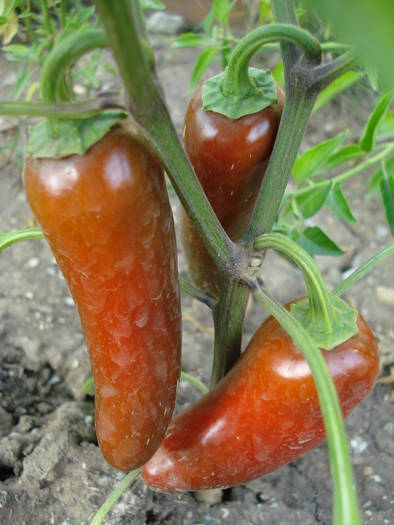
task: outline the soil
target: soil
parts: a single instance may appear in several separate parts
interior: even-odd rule
[[[90,374],[88,358],[77,314],[65,282],[45,241],[34,240],[15,245],[0,254],[0,523],[4,525],[87,525],[123,475],[107,465],[100,454],[95,437],[93,400],[82,393],[82,386]],[[211,502],[197,494],[169,495],[152,492],[140,479],[126,492],[107,517],[105,524],[157,524],[168,525],[229,524],[306,525],[331,523],[332,487],[326,445],[269,475],[230,491],[210,493]],[[346,423],[364,523],[378,525],[393,523],[394,449],[394,404],[391,384],[378,384],[370,396],[355,410]],[[328,284],[333,287],[349,271],[391,241],[380,203],[366,198],[367,174],[362,175],[344,186],[359,224],[353,228],[342,224],[325,210],[313,219],[325,228],[345,251],[345,255],[335,258],[321,257],[317,259]],[[394,360],[393,295],[392,262],[385,262],[347,294],[347,299],[361,311],[377,335],[382,358],[382,375],[386,375]],[[0,119],[3,144],[9,145],[17,138],[17,147],[11,151],[8,146],[1,151],[0,213],[2,232],[32,225],[32,215],[26,202],[21,179],[21,150],[26,129],[14,119]],[[183,369],[208,383],[212,357],[212,324],[208,309],[185,295],[183,301]],[[186,88],[196,52],[169,50],[167,38],[154,37],[158,71],[176,128],[180,130],[188,96]],[[358,137],[373,101],[356,91],[318,112],[310,121],[303,148],[350,127],[351,136]],[[270,254],[263,268],[264,282],[283,303],[305,292],[301,274],[283,260]],[[254,303],[245,324],[245,344],[266,314]],[[179,387],[178,410],[192,403],[199,395],[194,386],[182,381]],[[0,63],[1,94],[5,95],[15,77],[3,58]],[[179,203],[170,187],[176,226],[179,222]],[[179,270],[185,271],[184,258],[179,250]]]

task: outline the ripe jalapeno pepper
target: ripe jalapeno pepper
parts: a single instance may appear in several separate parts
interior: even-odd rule
[[[183,135],[185,148],[198,178],[220,222],[233,241],[240,238],[247,224],[272,150],[279,125],[284,98],[283,91],[277,86],[278,104],[267,107],[258,112],[233,120],[219,113],[204,110],[202,106],[202,87],[198,87],[189,103],[184,120]],[[181,238],[190,274],[197,287],[218,295],[218,278],[215,266],[204,245],[186,213],[182,209],[181,220]]]
[[[127,471],[144,464],[159,446],[172,416],[180,367],[181,323],[174,226],[162,169],[156,159],[124,129],[118,125],[83,155],[73,155],[62,159],[27,158],[24,177],[28,201],[49,243],[76,303],[88,346],[95,385],[96,429],[99,445],[107,461],[116,468]]]
[[[257,478],[282,466],[315,447],[325,438],[325,432],[318,397],[312,374],[306,360],[280,325],[273,317],[269,317],[256,332],[236,365],[214,389],[177,417],[170,425],[166,436],[157,452],[143,468],[142,474],[148,485],[164,491],[197,490],[238,485]],[[335,384],[344,417],[369,393],[376,379],[378,372],[378,355],[376,341],[368,325],[360,314],[357,321],[359,332],[331,351],[322,351]]]

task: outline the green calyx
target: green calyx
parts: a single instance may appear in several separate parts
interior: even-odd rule
[[[318,347],[329,351],[342,343],[358,332],[357,319],[357,311],[349,306],[346,302],[327,290],[321,273],[310,255],[296,243],[284,235],[277,233],[260,235],[255,242],[255,248],[259,250],[271,248],[285,256],[297,265],[303,273],[308,293],[308,299],[299,301],[291,306],[291,312],[307,331]]]
[[[30,129],[27,153],[31,156],[38,158],[60,158],[75,154],[82,155],[94,144],[107,134],[109,130],[121,120],[126,118],[126,113],[119,110],[106,110],[99,114],[85,119],[71,120],[64,120],[44,119]]]
[[[255,113],[278,102],[275,82],[269,70],[260,70],[250,67],[248,71],[249,82],[246,89],[232,92],[227,92],[223,89],[227,71],[219,74],[211,78],[204,83],[202,93],[203,109],[209,111],[219,113],[231,119],[237,119],[246,115]]]
[[[88,116],[82,113],[74,118],[68,119],[56,114],[40,122],[30,129],[30,135],[28,145],[28,154],[38,158],[59,158],[75,154],[82,155],[95,143],[105,136],[112,127],[127,116],[124,110],[117,109],[105,109],[95,115]],[[65,36],[61,35],[49,54],[43,66],[41,77],[41,89],[42,97],[45,102],[64,102],[70,100],[72,91],[66,81],[69,70],[82,55],[98,48],[104,48],[108,46],[105,33],[99,29],[88,29]]]

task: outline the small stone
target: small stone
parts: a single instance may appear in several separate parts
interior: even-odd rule
[[[30,291],[27,291],[25,294],[25,298],[30,300],[34,299],[34,293]]]
[[[203,490],[195,492],[194,495],[195,499],[200,503],[212,504],[216,504],[222,501],[222,497],[223,493],[222,489],[211,489],[207,490]]]
[[[148,31],[155,33],[170,35],[174,35],[178,33],[183,29],[184,25],[184,18],[179,15],[175,15],[162,12],[154,12],[147,20],[147,27]]]
[[[69,296],[64,299],[64,301],[67,306],[72,306],[70,307],[74,306],[74,302],[72,298],[72,297]]]
[[[372,476],[374,471],[373,472],[373,468],[370,466],[365,466],[363,470],[363,475],[367,477]]]
[[[6,436],[11,431],[13,424],[13,420],[12,415],[7,412],[1,405],[0,408],[0,437]]]
[[[376,226],[375,232],[378,237],[384,237],[388,235],[389,233],[389,231],[387,227],[383,225],[380,225]]]
[[[378,299],[380,302],[394,306],[394,287],[378,286],[376,290],[376,294]]]
[[[34,257],[30,259],[29,260],[27,263],[27,267],[30,268],[35,268],[40,264],[40,260],[36,257]]]
[[[367,442],[357,435],[355,438],[351,439],[350,444],[352,448],[356,454],[362,454],[368,447],[368,442]]]

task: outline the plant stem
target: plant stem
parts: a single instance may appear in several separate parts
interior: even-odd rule
[[[105,33],[99,29],[90,29],[85,31],[73,33],[65,37],[53,48],[43,66],[41,76],[41,91],[42,99],[47,102],[52,102],[67,99],[64,92],[64,80],[65,76],[72,64],[78,60],[82,55],[95,49],[108,47],[108,44]]]
[[[198,378],[192,375],[187,373],[188,372],[181,371],[180,378],[182,380],[184,380],[192,384],[197,388],[204,394],[206,394],[209,390]]]
[[[0,232],[0,251],[14,244],[15,243],[20,242],[25,240],[36,239],[40,239],[44,237],[42,232],[38,227],[34,227],[11,232]]]
[[[345,72],[353,67],[358,64],[358,59],[352,51],[348,51],[329,63],[318,66],[314,69],[313,76],[313,80],[314,86],[319,88],[321,90]]]
[[[244,264],[243,252],[233,244],[221,226],[206,197],[189,163],[161,97],[157,79],[152,72],[152,62],[148,43],[141,35],[140,25],[141,15],[139,3],[126,0],[118,0],[112,3],[105,0],[96,0],[99,15],[106,32],[128,96],[128,105],[134,118],[144,131],[146,141],[151,145],[167,172],[182,204],[204,242],[210,254],[221,271],[234,272],[239,275]]]
[[[286,91],[286,98],[283,112],[277,136],[264,179],[248,226],[243,236],[243,243],[250,244],[257,235],[270,231],[276,219],[278,212],[301,142],[307,123],[312,111],[317,94],[317,92],[310,92],[307,87],[291,82]]]
[[[296,26],[289,24],[270,24],[265,26],[259,27],[241,39],[231,54],[227,69],[223,80],[222,89],[224,95],[248,93],[256,89],[249,76],[248,70],[250,61],[254,53],[262,46],[267,43],[279,40],[294,43],[302,49],[308,59],[313,60],[320,60],[321,54],[320,44],[317,39],[308,32]]]
[[[390,244],[392,245],[387,246],[380,251],[376,254],[366,261],[348,276],[344,281],[334,288],[333,293],[339,296],[343,295],[347,290],[361,279],[367,274],[371,271],[382,261],[386,258],[394,253],[394,244]]]
[[[191,283],[189,279],[188,279],[182,275],[179,275],[179,282],[181,290],[188,295],[207,305],[211,309],[213,308],[217,299],[212,295],[196,287]]]
[[[121,481],[115,488],[108,497],[95,515],[90,525],[101,525],[104,519],[108,513],[119,499],[136,479],[139,474],[141,469],[136,469],[136,470],[129,472]]]
[[[53,25],[50,16],[47,0],[40,0],[41,9],[43,17],[44,25],[45,28],[48,34],[53,35],[55,33]]]
[[[334,508],[333,525],[361,525],[361,522],[354,479],[351,465],[342,415],[336,391],[325,361],[320,351],[308,334],[301,326],[296,319],[265,290],[259,288],[255,285],[254,289],[255,297],[270,314],[279,322],[303,353],[311,369],[315,382],[326,431],[330,457],[331,469],[334,482]]]
[[[105,109],[122,109],[126,111],[122,104],[113,100],[95,99],[79,102],[58,102],[54,103],[34,102],[18,102],[0,101],[0,115],[7,116],[46,117],[51,117],[61,119],[85,119],[100,113]]]
[[[240,357],[244,317],[249,296],[249,290],[242,282],[228,280],[221,289],[219,301],[213,310],[215,332],[214,355],[210,386],[213,388],[227,373],[230,370]]]
[[[376,163],[382,160],[390,154],[394,149],[394,144],[389,144],[379,153],[373,157],[368,158],[363,162],[352,168],[330,179],[332,181],[333,185],[337,184],[341,184],[345,181],[349,179],[363,171],[367,168]],[[291,193],[292,198],[294,198],[304,194],[310,191],[312,187],[317,187],[320,185],[325,185],[327,181],[319,182],[313,184],[315,185],[308,184],[308,186],[303,187]]]

